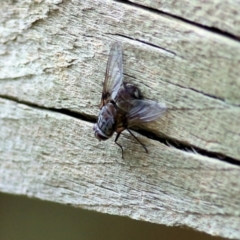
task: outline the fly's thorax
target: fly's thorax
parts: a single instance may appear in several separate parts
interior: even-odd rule
[[[105,105],[104,105],[100,111],[98,116],[98,120],[96,126],[94,127],[95,135],[99,140],[105,140],[110,137],[111,137],[115,130],[116,122],[117,110],[114,104],[110,102]]]
[[[127,100],[138,99],[142,99],[142,96],[140,90],[134,85],[130,83],[123,83],[123,84],[119,90],[117,95],[116,98],[116,102],[126,101]]]

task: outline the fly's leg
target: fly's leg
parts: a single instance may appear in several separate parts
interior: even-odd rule
[[[129,129],[127,129],[130,134],[140,143],[138,144],[142,144],[141,145],[145,150],[147,154],[148,152],[148,151],[145,145],[142,143],[141,142]]]
[[[141,146],[145,149],[146,153],[148,153],[148,151],[146,147],[129,129],[127,129],[130,134],[136,139]],[[122,144],[121,146],[118,142],[117,144],[117,141],[121,133],[120,131],[118,134],[117,132],[117,135],[115,139],[115,143],[121,148],[122,152],[122,159],[124,159],[123,154],[123,149]]]
[[[117,135],[115,139],[115,143],[121,148],[122,152],[122,159],[124,159],[123,154],[123,147],[118,143],[117,142],[118,139],[121,133],[122,132],[118,133],[117,134]]]

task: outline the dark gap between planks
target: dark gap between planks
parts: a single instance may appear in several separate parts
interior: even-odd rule
[[[240,166],[240,162],[236,159],[230,157],[216,152],[207,151],[189,144],[184,143],[180,141],[174,140],[166,136],[162,137],[157,136],[157,135],[152,132],[146,130],[133,128],[133,130],[146,137],[160,142],[161,143],[169,147],[173,147],[182,151],[196,153],[200,155],[204,156],[229,163],[235,165]],[[18,100],[16,97],[8,96],[1,96],[0,94],[0,98],[16,102],[16,103],[23,104],[36,109],[54,112],[58,113],[78,119],[84,121],[92,123],[96,123],[97,117],[87,115],[78,113],[67,109],[63,109],[47,108],[30,102]]]
[[[147,11],[152,12],[156,14],[160,14],[163,15],[168,16],[181,21],[200,28],[222,36],[226,37],[239,42],[240,40],[240,38],[228,32],[222,30],[215,27],[211,27],[195,22],[191,21],[180,16],[174,15],[170,13],[164,12],[160,10],[147,6],[146,6],[136,3],[131,2],[127,0],[113,0],[113,1],[128,5],[133,7],[141,9]]]

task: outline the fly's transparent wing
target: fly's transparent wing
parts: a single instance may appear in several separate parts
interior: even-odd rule
[[[122,54],[122,48],[120,43],[119,42],[115,42],[112,46],[109,57],[106,70],[105,79],[103,89],[102,99],[102,103],[109,98],[113,100],[114,100],[122,83],[123,77],[123,73]]]
[[[118,107],[125,112],[126,112],[126,116],[128,120],[128,126],[130,126],[146,122],[149,122],[155,120],[161,116],[163,115],[163,114],[166,110],[166,105],[163,103],[159,103],[149,100],[131,100],[127,101],[123,101],[119,103],[118,102]]]

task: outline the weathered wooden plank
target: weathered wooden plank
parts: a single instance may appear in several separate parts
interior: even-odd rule
[[[210,27],[218,29],[222,31],[233,35],[240,38],[240,27],[239,29],[240,21],[240,1],[232,0],[217,1],[219,0],[204,1],[184,0],[185,1],[165,0],[156,0],[152,1],[148,0],[128,0],[131,2],[148,7],[159,10],[174,16],[194,22],[201,25]]]
[[[150,12],[130,5],[104,0],[96,1],[76,1],[60,3],[55,1],[27,3],[21,1],[1,9],[4,17],[0,20],[6,33],[1,37],[2,46],[0,64],[0,96],[15,97],[21,101],[25,101],[47,107],[68,109],[92,116],[96,116],[98,112],[98,106],[107,58],[109,53],[109,46],[112,42],[113,38],[122,41],[124,49],[124,68],[126,80],[136,82],[147,98],[152,98],[158,101],[163,101],[168,105],[169,110],[165,118],[159,123],[150,125],[146,127],[158,135],[162,133],[169,138],[212,152],[216,152],[231,157],[236,160],[240,160],[240,149],[237,143],[240,139],[240,94],[239,90],[240,84],[239,70],[240,54],[240,46],[239,42],[226,38],[172,18]],[[24,5],[28,11],[22,11]]]
[[[9,193],[22,194],[32,197],[48,200],[113,214],[128,216],[132,218],[169,225],[185,225],[215,235],[231,238],[240,239],[240,186],[239,177],[240,171],[239,167],[200,155],[179,150],[141,136],[138,137],[149,147],[149,155],[145,154],[142,148],[136,144],[126,132],[122,139],[122,144],[129,147],[125,150],[125,160],[121,160],[121,150],[111,141],[105,144],[95,141],[92,132],[92,124],[61,114],[33,108],[7,100],[0,99],[0,122],[1,126],[0,145],[0,191]]]
[[[240,239],[239,218],[240,213],[239,167],[223,162],[218,158],[218,153],[233,158],[236,164],[240,159],[240,106],[239,78],[240,42],[197,27],[172,17],[152,12],[134,5],[107,0],[81,1],[6,1],[0,5],[0,25],[1,29],[0,42],[0,120],[1,127],[0,142],[0,191],[31,196],[100,211],[168,225],[185,225],[215,235]],[[141,147],[126,133],[120,139],[125,149],[125,161],[121,160],[121,153],[111,140],[101,144],[93,137],[92,124],[59,113],[17,104],[3,98],[14,99],[26,104],[55,109],[66,109],[88,116],[97,116],[103,79],[110,46],[115,39],[121,41],[124,49],[124,71],[126,81],[135,82],[142,90],[146,97],[165,102],[168,107],[168,111],[163,118],[156,123],[150,124],[145,128],[159,136],[163,134],[167,139],[175,140],[184,146],[189,145],[203,149],[212,158],[188,152],[139,136],[148,147],[150,154],[146,155]],[[226,26],[234,21],[238,21],[238,15],[225,21]],[[215,18],[207,17],[209,24]],[[218,27],[221,19],[213,27]],[[210,152],[216,153],[213,157]]]

